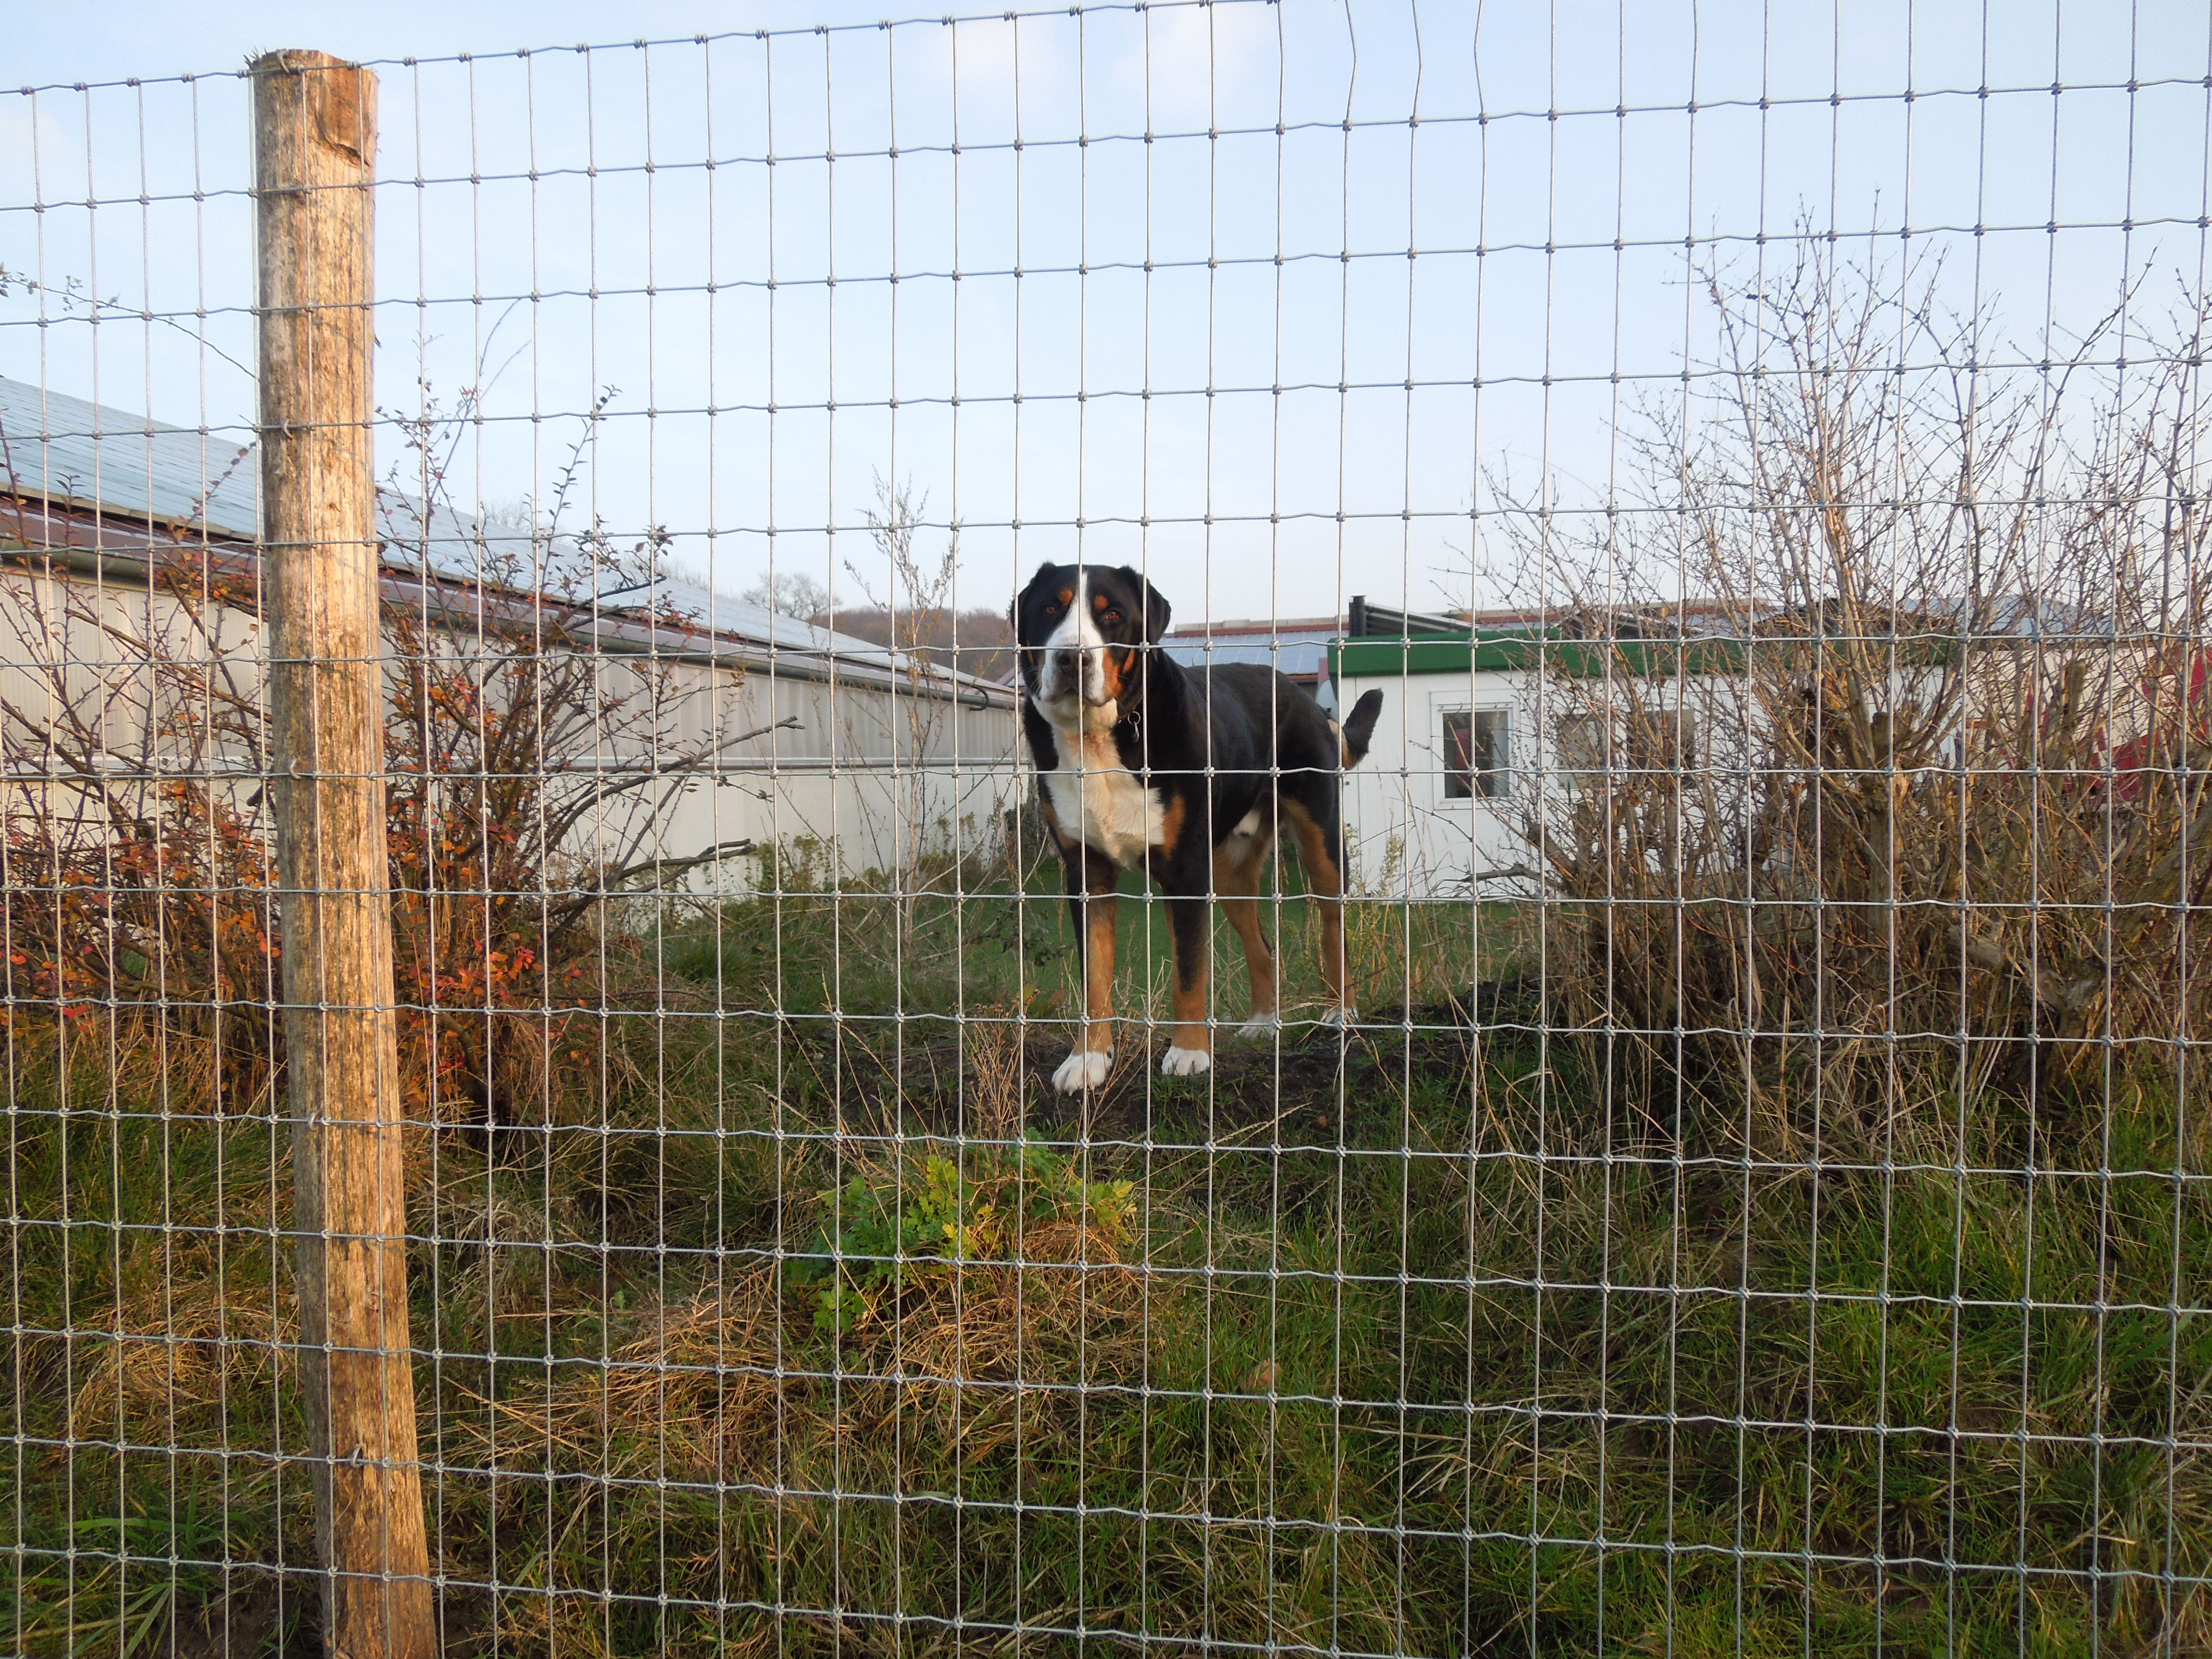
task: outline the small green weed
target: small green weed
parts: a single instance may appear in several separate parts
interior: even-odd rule
[[[1015,1259],[1030,1231],[1061,1224],[1082,1227],[1110,1247],[1127,1242],[1133,1182],[1086,1180],[1073,1160],[1027,1133],[1010,1146],[969,1146],[959,1150],[960,1164],[936,1151],[924,1151],[884,1170],[865,1170],[819,1194],[823,1214],[807,1253],[791,1262],[786,1279],[795,1289],[813,1291],[817,1329],[844,1334],[918,1276],[940,1276],[958,1263]]]

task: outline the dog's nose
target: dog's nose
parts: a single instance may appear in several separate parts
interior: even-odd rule
[[[1051,669],[1054,678],[1062,681],[1073,680],[1079,677],[1080,666],[1079,653],[1073,650],[1060,650],[1051,653]]]

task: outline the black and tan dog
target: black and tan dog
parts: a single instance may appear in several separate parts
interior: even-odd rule
[[[1382,696],[1370,690],[1339,729],[1307,692],[1275,670],[1246,664],[1189,671],[1157,649],[1169,623],[1169,604],[1133,568],[1046,564],[1013,605],[1025,733],[1040,780],[1041,809],[1063,858],[1078,938],[1083,944],[1086,1016],[1073,1052],[1054,1073],[1055,1086],[1069,1093],[1103,1085],[1110,1066],[1117,875],[1123,868],[1151,877],[1166,896],[1175,949],[1174,1029],[1162,1068],[1169,1076],[1200,1073],[1211,1068],[1209,903],[1218,897],[1243,939],[1250,981],[1250,1016],[1241,1035],[1261,1035],[1278,1024],[1275,963],[1259,923],[1261,878],[1279,827],[1293,836],[1322,916],[1323,971],[1334,1023],[1353,1018],[1342,979],[1340,773],[1365,755]]]

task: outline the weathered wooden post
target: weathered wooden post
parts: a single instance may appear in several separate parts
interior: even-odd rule
[[[303,1369],[327,1600],[326,1650],[344,1659],[428,1659],[437,1648],[416,1443],[405,1263],[405,1200],[386,844],[382,674],[372,448],[374,173],[376,79],[369,71],[319,52],[288,50],[252,61],[258,266],[260,458],[274,804],[282,901],[284,1029],[295,1133],[294,1188]]]

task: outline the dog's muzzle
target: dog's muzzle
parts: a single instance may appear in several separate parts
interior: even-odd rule
[[[1096,651],[1083,647],[1050,649],[1044,653],[1039,697],[1046,702],[1076,699],[1093,708],[1102,707],[1110,700],[1106,689],[1105,678]]]

